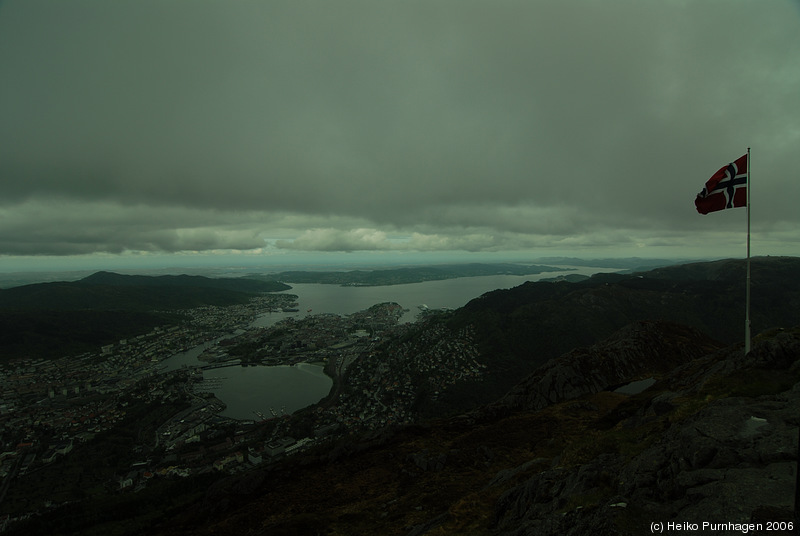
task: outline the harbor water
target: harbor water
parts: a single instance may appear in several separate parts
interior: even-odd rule
[[[514,287],[527,282],[569,273],[589,275],[602,271],[614,271],[582,266],[567,272],[549,272],[526,276],[480,276],[398,285],[366,287],[349,287],[319,284],[293,284],[292,289],[284,292],[298,296],[297,311],[264,313],[251,324],[250,328],[269,327],[288,317],[299,319],[315,314],[328,313],[347,315],[366,309],[377,303],[394,302],[408,310],[400,322],[412,322],[418,313],[420,304],[432,309],[461,307],[471,300],[489,291]],[[205,371],[204,378],[211,381],[215,395],[228,406],[221,415],[237,419],[258,419],[261,414],[266,418],[282,412],[291,413],[319,401],[329,393],[333,381],[323,373],[321,365],[300,364],[293,366],[233,366]],[[205,350],[216,343],[212,341],[173,356],[162,362],[167,371],[185,366],[204,365],[197,358]]]

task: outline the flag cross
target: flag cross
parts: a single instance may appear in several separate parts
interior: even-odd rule
[[[736,187],[747,183],[747,173],[738,174],[738,168],[735,163],[730,163],[725,170],[726,177],[718,182],[716,186],[712,190],[712,192],[721,191],[725,194],[727,199],[726,208],[733,208],[733,198]]]

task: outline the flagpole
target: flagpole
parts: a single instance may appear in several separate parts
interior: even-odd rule
[[[745,330],[745,356],[749,353],[751,348],[750,317],[750,281],[751,277],[750,260],[750,193],[752,182],[752,175],[750,153],[750,147],[748,147],[747,152],[747,231],[746,248],[747,252],[746,269],[746,307]]]

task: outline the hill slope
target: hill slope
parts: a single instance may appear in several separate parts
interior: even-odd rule
[[[484,362],[489,366],[485,380],[462,383],[447,391],[434,405],[430,414],[466,411],[470,405],[487,403],[504,395],[518,380],[546,362],[576,347],[592,345],[629,324],[643,320],[672,322],[691,326],[723,344],[731,344],[744,339],[745,279],[745,261],[726,260],[709,263],[699,263],[668,267],[630,275],[598,274],[583,282],[530,282],[515,288],[490,292],[471,301],[453,314],[448,323],[453,331],[472,325],[476,331],[475,338]],[[752,259],[751,317],[753,334],[777,326],[793,326],[800,323],[800,259],[785,257],[764,257]]]
[[[145,276],[123,275],[107,272],[99,272],[78,281],[66,282],[41,283],[0,290],[0,310],[81,310],[85,309],[139,311],[178,309],[194,307],[201,305],[227,305],[244,302],[257,293],[287,290],[292,288],[282,283],[244,279],[217,279],[198,276]]]
[[[40,283],[0,290],[0,355],[4,358],[29,357],[49,357],[72,354],[94,349],[105,344],[150,331],[153,327],[177,323],[181,320],[174,312],[178,310],[206,305],[228,305],[244,303],[257,294],[291,288],[281,283],[242,279],[215,279],[197,276],[133,276],[104,272],[99,272],[76,282]]]
[[[658,357],[678,366],[645,392],[631,396],[611,392],[592,376],[572,376],[572,385],[584,395],[531,410],[516,404],[503,416],[481,413],[375,435],[296,459],[270,472],[258,471],[225,480],[207,489],[206,498],[186,513],[162,521],[153,534],[275,535],[320,533],[409,535],[434,534],[643,534],[654,521],[745,522],[771,511],[773,521],[784,519],[791,503],[800,391],[792,388],[800,377],[800,329],[765,334],[755,339],[752,354],[746,358],[736,346],[698,357],[708,340],[687,329],[666,324],[633,325],[602,345],[585,349],[585,355],[603,354],[622,371],[627,363],[640,362],[659,367],[649,354],[652,347],[669,348]],[[529,380],[516,393],[529,401],[541,398],[541,383]],[[550,366],[573,370],[574,353]],[[632,376],[621,373],[603,383],[641,376],[644,366]],[[628,348],[620,361],[606,351],[614,348]]]

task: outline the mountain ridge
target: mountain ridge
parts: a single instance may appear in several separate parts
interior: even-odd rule
[[[108,272],[97,272],[78,281],[38,283],[0,290],[0,358],[13,358],[33,355],[49,357],[82,353],[125,338],[147,333],[155,327],[181,323],[178,310],[207,305],[228,305],[241,304],[262,293],[285,290],[292,287],[281,283],[242,279],[216,279],[199,276],[146,276],[124,275]]]
[[[174,275],[154,276],[126,275],[101,271],[74,282],[58,282],[38,283],[0,290],[0,309],[9,310],[78,310],[85,309],[108,310],[130,310],[143,311],[155,309],[178,309],[207,304],[221,305],[239,303],[258,293],[287,290],[292,287],[281,283],[239,278],[209,278],[202,276]]]
[[[528,282],[513,288],[489,292],[473,300],[451,314],[448,324],[454,331],[470,325],[475,327],[479,350],[490,365],[488,381],[464,384],[441,395],[436,405],[460,412],[468,410],[458,399],[468,396],[483,405],[501,397],[521,378],[546,362],[575,348],[589,346],[608,337],[624,326],[640,321],[664,321],[692,326],[723,345],[743,340],[745,308],[745,262],[740,259],[659,268],[651,272],[631,274],[599,273],[581,282]],[[751,320],[753,334],[778,326],[793,326],[800,323],[800,259],[789,257],[759,257],[752,260]]]

